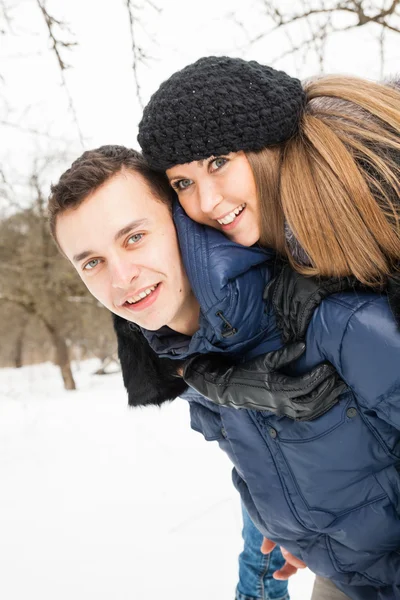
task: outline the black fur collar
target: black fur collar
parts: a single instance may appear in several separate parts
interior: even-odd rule
[[[121,365],[124,384],[128,393],[128,403],[132,406],[160,405],[164,402],[174,399],[183,393],[188,387],[182,378],[177,375],[177,369],[182,365],[183,361],[160,358],[151,348],[139,328],[118,316],[113,314],[114,327],[118,341],[118,353]]]

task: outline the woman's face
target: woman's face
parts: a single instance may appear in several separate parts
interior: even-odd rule
[[[254,178],[250,165],[244,152],[238,152],[220,156],[213,156],[207,159],[174,166],[166,171],[170,183],[177,194],[180,202],[186,212],[193,220],[220,230],[232,240],[245,246],[250,246],[256,243],[260,237],[259,214],[258,200]]]

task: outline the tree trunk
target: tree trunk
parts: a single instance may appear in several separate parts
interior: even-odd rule
[[[56,329],[42,318],[44,324],[51,337],[55,351],[55,362],[60,368],[64,384],[64,388],[67,390],[75,390],[76,388],[75,382],[72,373],[69,356],[68,348],[64,338],[59,333]]]
[[[64,384],[64,388],[67,390],[75,390],[76,388],[75,382],[72,373],[69,356],[68,348],[64,339],[55,331],[52,335],[53,342],[56,352],[56,363],[60,368]]]
[[[55,351],[55,362],[60,368],[65,390],[75,390],[76,387],[71,368],[67,344],[64,338],[54,325],[47,321],[47,320],[32,300],[22,301],[17,297],[0,295],[0,300],[11,301],[22,307],[28,315],[34,315],[41,320],[51,338]]]
[[[17,368],[21,368],[23,363],[22,362],[23,348],[24,332],[22,331],[18,337],[17,337],[15,345],[14,362],[14,367]]]

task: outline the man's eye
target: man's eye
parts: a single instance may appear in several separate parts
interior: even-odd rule
[[[190,179],[182,179],[173,183],[173,187],[178,191],[182,191],[188,188],[194,182]]]
[[[83,270],[91,270],[96,267],[99,262],[99,259],[93,259],[84,265]]]
[[[128,244],[132,245],[138,243],[143,238],[144,234],[142,233],[137,233],[139,234],[135,234],[129,237],[128,242]]]
[[[212,168],[212,170],[217,170],[219,169],[227,163],[228,161],[226,158],[222,157],[217,157],[211,161],[210,165]]]

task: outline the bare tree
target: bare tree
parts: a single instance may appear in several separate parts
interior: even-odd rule
[[[23,310],[27,317],[36,318],[46,328],[56,352],[56,362],[60,367],[64,383],[65,389],[76,389],[70,366],[67,343],[61,334],[60,329],[54,314],[56,312],[49,302],[49,256],[43,255],[43,258],[36,254],[38,244],[33,239],[35,233],[40,233],[40,223],[34,210],[30,209],[7,219],[2,223],[2,245],[0,251],[3,263],[0,268],[1,278],[1,285],[0,300],[10,307],[17,307]],[[15,252],[15,243],[17,239],[24,252]],[[54,294],[53,303],[57,306],[58,297]],[[6,248],[6,244],[10,244],[10,249]],[[32,254],[33,249],[32,244],[36,253]],[[5,265],[4,257],[8,261]]]
[[[248,45],[252,45],[279,30],[285,34],[288,44],[287,48],[275,58],[274,63],[288,55],[300,54],[305,57],[311,52],[315,53],[319,60],[321,71],[323,71],[326,42],[336,34],[362,27],[369,27],[376,30],[376,37],[380,49],[381,71],[383,67],[385,56],[384,48],[386,32],[400,34],[400,0],[299,0],[295,3],[283,3],[278,0],[258,0],[258,4],[266,17],[270,26],[264,31],[255,36],[248,35]],[[300,25],[302,33],[298,35]],[[240,26],[245,27],[239,21]]]
[[[139,5],[133,2],[133,0],[124,0],[128,12],[131,40],[132,62],[132,70],[135,83],[136,95],[140,106],[143,110],[144,105],[141,93],[141,88],[139,76],[139,69],[140,65],[147,66],[147,63],[150,58],[143,46],[138,40],[138,30],[143,27],[139,13],[147,6],[151,8],[156,12],[160,13],[161,9],[154,3],[150,0],[145,0],[144,4]]]
[[[11,21],[8,8],[5,3],[4,0],[0,0],[0,35],[4,35],[10,31],[11,29]]]
[[[75,125],[79,141],[83,146],[83,138],[74,103],[66,78],[66,72],[69,67],[67,60],[67,53],[77,45],[72,32],[68,24],[58,19],[47,10],[46,0],[34,0],[40,14],[50,42],[50,51],[54,54],[61,78],[61,83],[68,100],[68,109]],[[41,54],[41,43],[44,37],[34,30],[29,31],[19,22],[20,3],[7,2],[7,0],[0,0],[0,34],[3,38],[4,47],[6,47],[6,42],[12,37],[26,38],[30,37],[37,40],[37,53]],[[0,125],[27,135],[31,138],[46,138],[51,141],[63,142],[61,138],[55,138],[46,130],[26,125],[20,115],[14,115],[15,109],[12,102],[8,104],[7,89],[7,82],[4,78],[0,66],[0,82],[4,87],[1,97],[1,114]],[[29,99],[22,114],[29,111]]]
[[[53,54],[63,89],[67,98],[69,114],[72,118],[80,145],[84,147],[84,139],[73,96],[68,83],[68,71],[71,67],[71,52],[77,47],[78,42],[71,26],[67,21],[56,16],[53,9],[48,8],[48,0],[34,0],[42,20],[43,30],[49,41],[49,51]],[[134,79],[136,96],[140,106],[143,108],[143,102],[141,92],[140,73],[141,67],[147,68],[152,57],[150,48],[154,46],[155,42],[150,36],[146,25],[145,12],[148,10],[154,13],[162,13],[160,9],[153,0],[122,0],[127,11],[131,41],[132,63],[132,71]],[[12,109],[7,104],[6,84],[0,101],[2,105],[0,125],[17,130],[33,137],[47,138],[52,141],[61,141],[44,130],[30,126],[26,126],[22,120],[12,116]],[[0,34],[6,42],[8,36],[26,36],[32,34],[24,29],[18,30],[18,19],[15,15],[15,8],[18,4],[13,5],[6,0],[0,0]],[[40,41],[44,38],[38,34],[38,52],[40,52]],[[2,81],[2,74],[0,66],[0,84]]]
[[[76,126],[81,145],[84,146],[83,135],[79,123],[73,99],[67,84],[65,73],[69,66],[64,57],[64,53],[78,44],[73,39],[72,33],[67,23],[57,19],[47,11],[45,0],[36,0],[39,9],[43,17],[48,33],[52,50],[56,58],[60,72],[62,84],[64,88],[68,98],[69,109],[73,117],[74,122]]]
[[[77,331],[82,328],[81,318],[82,308],[74,301],[70,302],[70,298],[84,298],[86,303],[90,303],[94,318],[96,318],[97,303],[89,294],[73,268],[59,253],[50,235],[46,212],[46,202],[41,181],[41,172],[37,164],[30,180],[31,202],[29,208],[21,209],[4,218],[0,223],[0,301],[7,304],[6,310],[11,311],[16,308],[23,311],[26,319],[35,320],[45,329],[54,349],[56,364],[60,367],[65,389],[75,389],[75,384],[70,365],[69,346],[73,334],[77,337]]]
[[[0,302],[0,338],[2,341],[0,348],[0,367],[6,366],[9,367],[20,368],[23,364],[23,357],[25,348],[26,334],[26,329],[29,322],[29,315],[19,307],[5,302]]]

